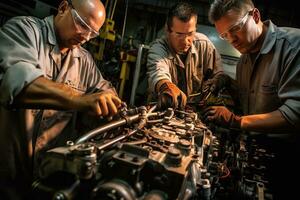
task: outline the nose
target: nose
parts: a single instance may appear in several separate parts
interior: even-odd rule
[[[90,31],[84,34],[84,36],[86,41],[89,41],[90,40],[91,32]]]
[[[185,45],[186,44],[190,44],[192,41],[193,40],[189,37],[185,37],[184,40]]]

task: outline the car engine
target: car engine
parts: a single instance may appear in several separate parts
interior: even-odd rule
[[[255,145],[255,141],[250,141],[240,132],[204,124],[194,110],[175,110],[171,108],[161,111],[157,111],[155,106],[143,106],[129,110],[126,106],[121,109],[119,116],[115,119],[83,135],[75,141],[68,141],[66,146],[49,149],[43,159],[39,171],[39,179],[34,182],[32,186],[35,199],[53,199],[57,200],[84,199],[135,200],[133,199],[154,200],[176,199],[180,200],[197,199],[203,200],[218,199],[273,199],[266,178],[268,159],[274,158],[271,153]]]

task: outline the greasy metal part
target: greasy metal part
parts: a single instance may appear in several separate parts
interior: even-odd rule
[[[199,96],[203,93],[200,92],[198,93],[191,94],[187,97],[194,97]]]
[[[136,133],[138,130],[136,129],[125,135],[121,135],[105,143],[98,146],[97,145],[97,149],[100,151],[103,150],[108,147],[118,142],[123,140],[128,137]]]
[[[87,141],[92,138],[97,136],[98,135],[106,132],[112,129],[119,127],[123,125],[128,124],[128,122],[136,122],[139,118],[139,114],[136,115],[132,116],[131,116],[125,119],[121,119],[117,121],[111,122],[106,125],[102,126],[98,128],[94,129],[91,131],[82,136],[78,139],[76,140],[75,144],[79,144]]]
[[[142,106],[144,107],[140,107],[140,109],[139,109],[141,113],[142,114],[138,115],[138,123],[137,127],[133,130],[126,134],[121,135],[103,144],[99,145],[97,145],[98,150],[100,151],[116,143],[125,139],[126,138],[131,136],[137,132],[145,126],[147,122],[147,118],[153,111],[156,107],[157,106],[152,106],[154,107],[150,108],[148,114],[146,107]],[[117,127],[119,126],[115,126],[115,128]]]
[[[209,92],[204,98],[205,101],[207,101],[207,99],[211,96],[212,92],[210,90]]]
[[[238,140],[233,139],[231,131],[214,133],[198,118],[197,114],[191,111],[184,111],[169,109],[162,112],[154,112],[156,105],[147,110],[144,106],[138,108],[128,109],[124,103],[120,113],[123,119],[103,126],[87,134],[77,143],[68,142],[66,146],[52,149],[47,152],[41,165],[40,175],[41,181],[37,181],[32,185],[37,199],[66,198],[62,195],[67,195],[73,199],[104,199],[108,198],[115,199],[156,199],[160,200],[167,199],[188,200],[197,199],[206,200],[227,199],[264,199],[268,190],[268,182],[264,176],[266,167],[262,161],[272,159],[271,154],[255,145],[249,145]],[[65,176],[70,176],[68,184],[59,184],[65,182]],[[233,190],[232,185],[223,185],[233,183],[237,188]],[[101,133],[101,137],[92,138]],[[131,123],[125,122],[131,118]],[[255,148],[248,151],[248,147]],[[241,170],[236,172],[232,170]]]

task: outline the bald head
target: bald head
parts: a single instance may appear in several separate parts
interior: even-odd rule
[[[94,29],[98,31],[104,23],[106,15],[104,6],[100,0],[72,0],[72,3],[74,7],[83,19]]]

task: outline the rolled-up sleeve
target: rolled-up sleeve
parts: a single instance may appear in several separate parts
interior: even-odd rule
[[[295,126],[300,127],[300,71],[300,55],[299,50],[292,49],[294,50],[284,52],[286,53],[286,55],[287,59],[285,63],[287,63],[283,70],[283,72],[280,81],[278,92],[279,97],[283,103],[283,104],[279,109],[279,110],[285,118],[287,121]]]
[[[149,50],[147,60],[147,72],[149,88],[151,92],[155,92],[155,87],[158,81],[165,79],[172,81],[169,68],[170,64],[170,60],[167,57],[167,52],[165,51],[163,46],[159,43],[154,43]]]
[[[38,77],[44,74],[42,70],[39,67],[37,59],[38,55],[36,31],[33,26],[29,22],[24,19],[22,20],[12,19],[3,26],[0,31],[0,99],[0,104],[7,106],[13,103],[14,97],[20,93],[24,87],[30,83]]]

